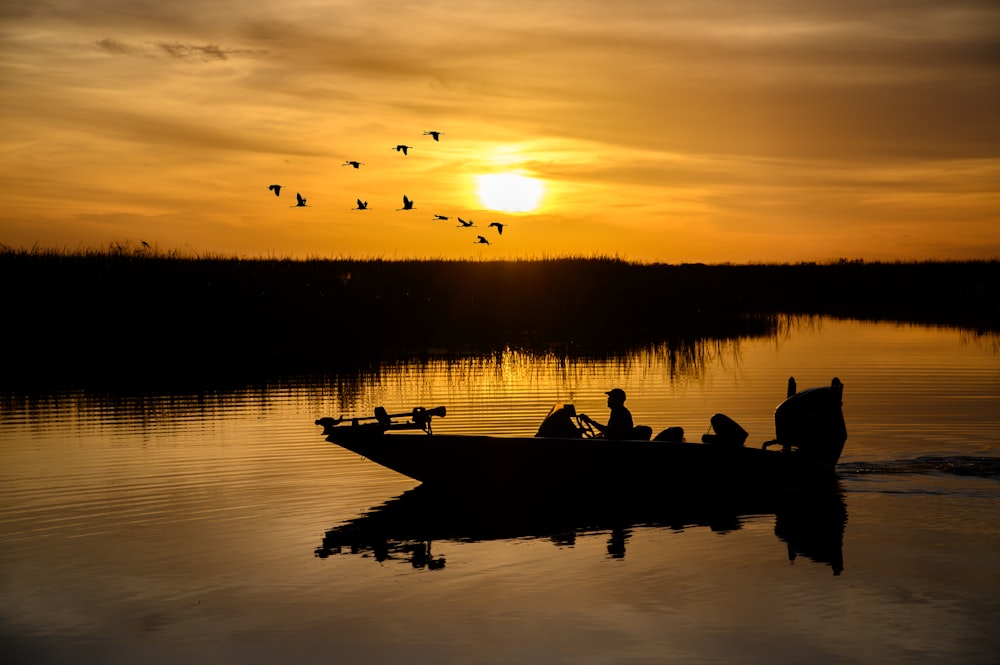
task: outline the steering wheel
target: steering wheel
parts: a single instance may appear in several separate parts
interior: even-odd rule
[[[598,434],[589,421],[583,419],[584,414],[576,415],[576,422],[582,434],[583,438],[596,438]]]

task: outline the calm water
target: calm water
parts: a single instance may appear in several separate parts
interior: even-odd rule
[[[655,347],[607,362],[569,362],[510,351],[493,357],[407,365],[351,377],[304,378],[220,393],[127,396],[71,392],[41,398],[8,394],[0,404],[0,657],[6,662],[169,663],[410,663],[996,663],[1000,650],[1000,351],[996,341],[948,330],[824,320],[793,326],[778,338],[712,345],[681,357]],[[545,510],[496,513],[472,505],[441,507],[410,491],[416,484],[325,442],[313,422],[316,417],[446,405],[449,415],[435,424],[435,432],[473,431],[502,435],[532,434],[551,404],[562,400],[603,419],[605,389],[624,387],[635,419],[656,429],[679,424],[697,441],[714,412],[727,413],[749,430],[751,446],[773,437],[772,413],[791,374],[805,387],[843,380],[849,437],[841,468],[842,495],[833,510],[749,505],[706,517],[691,505],[622,524],[549,519]],[[366,538],[364,525],[380,517],[382,540]],[[362,516],[389,502],[374,518]]]

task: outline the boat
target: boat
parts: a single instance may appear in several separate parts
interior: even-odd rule
[[[836,482],[836,466],[848,436],[842,410],[843,384],[835,377],[829,385],[797,391],[794,378],[790,378],[785,399],[774,409],[775,438],[758,447],[745,446],[746,431],[722,413],[711,417],[714,433],[704,435],[701,442],[686,442],[679,428],[668,428],[653,437],[651,431],[629,440],[611,440],[595,435],[569,404],[556,404],[545,418],[535,436],[513,437],[433,433],[432,420],[446,415],[446,407],[416,407],[407,412],[391,414],[379,406],[371,417],[326,417],[316,420],[328,441],[423,484],[462,491],[563,493],[568,490],[615,495],[640,493],[663,496],[694,491],[710,493],[831,488]]]

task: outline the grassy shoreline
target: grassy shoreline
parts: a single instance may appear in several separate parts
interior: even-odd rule
[[[780,315],[812,315],[950,326],[986,333],[1000,331],[1000,261],[893,263],[702,265],[636,264],[613,258],[562,258],[517,261],[384,260],[187,257],[121,246],[104,251],[66,252],[0,248],[0,269],[7,312],[8,375],[15,376],[99,375],[120,372],[226,372],[253,367],[268,372],[320,371],[440,350],[460,355],[510,346],[583,354],[671,340],[719,339],[774,334]]]

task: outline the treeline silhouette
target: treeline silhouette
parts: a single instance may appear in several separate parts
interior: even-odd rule
[[[582,355],[671,340],[720,339],[774,334],[782,315],[797,314],[954,326],[980,332],[1000,331],[999,261],[898,263],[841,262],[828,264],[751,265],[637,264],[614,258],[565,258],[478,262],[439,260],[306,260],[186,256],[122,247],[105,251],[70,252],[0,249],[0,274],[5,292],[7,376],[15,380],[157,373],[247,374],[317,372],[430,353],[479,353],[509,346]]]

